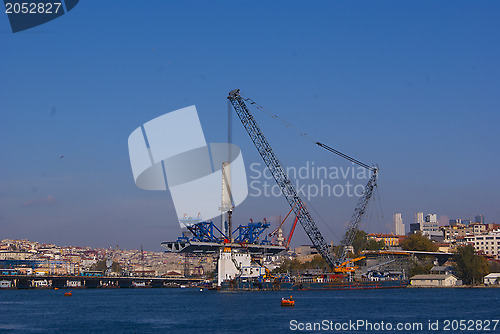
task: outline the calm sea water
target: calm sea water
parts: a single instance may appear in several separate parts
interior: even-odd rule
[[[360,320],[374,324],[423,323],[423,330],[368,330],[364,328],[337,331],[330,326],[326,332],[343,333],[459,333],[450,326],[448,331],[442,330],[446,320],[487,320],[500,319],[500,289],[422,289],[335,291],[299,291],[292,293],[297,305],[292,308],[280,307],[280,298],[289,296],[289,292],[233,292],[201,291],[194,289],[82,289],[73,291],[73,297],[63,297],[65,290],[0,290],[0,332],[25,333],[239,333],[285,333],[308,332],[299,330],[299,323],[306,327],[308,323],[320,322],[334,324],[353,322]],[[462,332],[471,333],[500,333],[500,323],[494,331],[492,322],[489,331],[476,329]],[[439,321],[439,331],[428,331],[429,320],[433,322]],[[291,330],[291,322],[296,321],[296,330]]]

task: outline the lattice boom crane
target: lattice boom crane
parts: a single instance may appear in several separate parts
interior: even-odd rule
[[[349,223],[348,228],[336,256],[333,255],[307,209],[305,204],[299,196],[292,182],[288,177],[269,144],[246,105],[240,94],[240,90],[237,89],[230,92],[228,98],[262,158],[281,190],[284,196],[318,252],[334,270],[344,266],[346,261],[348,247],[352,245],[355,236],[359,226],[360,221],[366,210],[367,205],[372,196],[375,187],[378,174],[378,168],[367,165],[329,146],[316,141],[317,145],[347,160],[371,171],[372,174],[357,205]]]
[[[283,194],[311,241],[316,248],[318,252],[333,269],[334,265],[334,258],[329,246],[328,246],[307,209],[305,204],[299,196],[293,184],[275,155],[272,149],[246,105],[240,94],[239,88],[230,92],[228,98],[247,132]]]

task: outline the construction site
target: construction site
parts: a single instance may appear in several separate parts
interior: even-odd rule
[[[362,194],[359,198],[340,243],[335,252],[333,247],[327,243],[308,210],[306,203],[299,195],[285,168],[280,162],[250,111],[249,106],[261,107],[253,100],[242,95],[238,88],[227,95],[228,102],[236,114],[290,208],[289,212],[274,230],[270,231],[271,224],[266,221],[256,222],[251,221],[244,225],[234,226],[232,217],[235,209],[231,194],[231,171],[229,161],[222,163],[221,219],[220,223],[187,217],[179,222],[184,228],[181,237],[174,241],[166,241],[161,244],[168,252],[185,254],[186,258],[197,256],[213,256],[217,264],[214,278],[210,285],[212,289],[247,290],[289,290],[403,288],[408,284],[407,276],[411,255],[404,252],[372,252],[351,258],[353,241],[377,185],[378,166],[366,164],[320,141],[313,141],[314,145],[330,153],[366,170],[370,176]],[[292,254],[290,243],[298,224],[303,228],[312,245],[327,265],[323,268],[303,272],[271,273],[278,263]],[[290,217],[293,222],[288,235],[284,235],[284,223]],[[231,128],[227,140],[231,140]]]

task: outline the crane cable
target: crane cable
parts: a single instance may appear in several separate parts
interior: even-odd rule
[[[377,207],[375,203],[377,214],[377,220],[378,222],[379,228],[383,228],[384,215],[383,212],[381,203],[380,194],[377,186],[376,193],[374,193],[374,199],[373,197],[374,202],[378,202],[379,205],[378,208]],[[380,219],[378,219],[379,218],[377,209],[379,209],[380,209]]]
[[[277,115],[269,112],[263,107],[247,96],[240,92],[240,94],[244,100],[249,102],[250,104],[255,106],[256,108],[264,113],[270,117],[279,121],[288,128],[290,128],[302,137],[310,141],[315,144],[317,144],[317,141],[305,132],[301,131],[297,128]],[[334,236],[338,239],[338,236],[330,226],[323,218],[312,204],[311,202],[306,199],[304,199],[308,206],[313,209],[313,210],[323,223]]]
[[[240,91],[240,94],[243,98],[244,100],[249,102],[251,105],[255,105],[256,109],[260,110],[261,111],[270,117],[279,121],[286,127],[291,129],[297,133],[297,134],[314,143],[318,142],[307,133],[302,131],[291,124],[277,115],[268,111],[261,105],[257,103],[253,100],[242,93]]]
[[[376,171],[377,169],[361,162],[360,161],[341,152],[329,146],[318,141],[306,132],[302,131],[277,115],[266,110],[263,106],[259,104],[249,97],[244,94],[240,90],[240,94],[245,101],[247,101],[257,109],[261,111],[268,116],[279,121],[286,127],[291,129],[295,132],[300,136],[319,146],[328,150],[340,156],[349,161],[365,168],[371,171]],[[309,207],[311,207],[316,214],[322,222],[335,237],[338,238],[337,234],[333,230],[326,222],[312,204],[312,203],[305,199]]]
[[[261,111],[270,117],[279,121],[287,127],[291,129],[295,132],[300,136],[325,149],[353,163],[363,167],[371,171],[375,172],[378,168],[370,166],[358,160],[335,149],[327,145],[322,143],[311,136],[307,133],[297,128],[290,123],[285,120],[281,118],[277,115],[268,111],[262,106],[257,103],[253,100],[240,92],[240,94],[244,100],[249,102],[251,105],[255,105],[256,109]]]
[[[380,209],[381,211],[381,217],[383,221],[384,218],[384,214],[382,209],[381,200],[380,194],[379,191],[379,187],[378,184],[376,188],[377,196],[378,200]]]
[[[313,210],[323,223],[333,235],[336,238],[340,240],[341,240],[335,232],[330,226],[330,225],[326,223],[326,222],[316,209],[312,204],[312,203],[305,198],[304,201],[307,203],[308,207],[312,208]]]

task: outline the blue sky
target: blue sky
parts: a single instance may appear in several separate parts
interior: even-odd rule
[[[500,222],[497,167],[500,163],[498,148],[500,53],[500,3],[493,1],[379,1],[281,1],[269,3],[264,1],[166,2],[155,1],[108,3],[82,0],[70,13],[41,26],[13,35],[6,14],[0,15],[1,62],[0,125],[0,238],[20,238],[69,245],[114,246],[160,250],[160,241],[175,239],[180,232],[169,193],[144,191],[135,187],[128,157],[127,138],[135,128],[156,117],[179,108],[196,104],[207,142],[226,142],[227,93],[236,87],[273,112],[322,141],[365,162],[380,165],[380,202],[373,203],[364,230],[389,232],[393,212],[402,212],[404,223],[413,222],[414,212],[437,213],[440,218],[472,218],[481,212],[488,222]],[[308,142],[256,110],[255,116],[283,164],[298,168],[314,161],[318,166],[350,167],[348,163]],[[310,201],[319,214],[318,225],[328,241],[340,237],[357,201],[353,198],[316,197]],[[235,212],[236,223],[285,215],[288,211],[284,198],[248,198]],[[237,119],[233,119],[234,143],[241,147],[247,166],[261,160]],[[293,244],[307,243],[307,237],[299,230]]]

